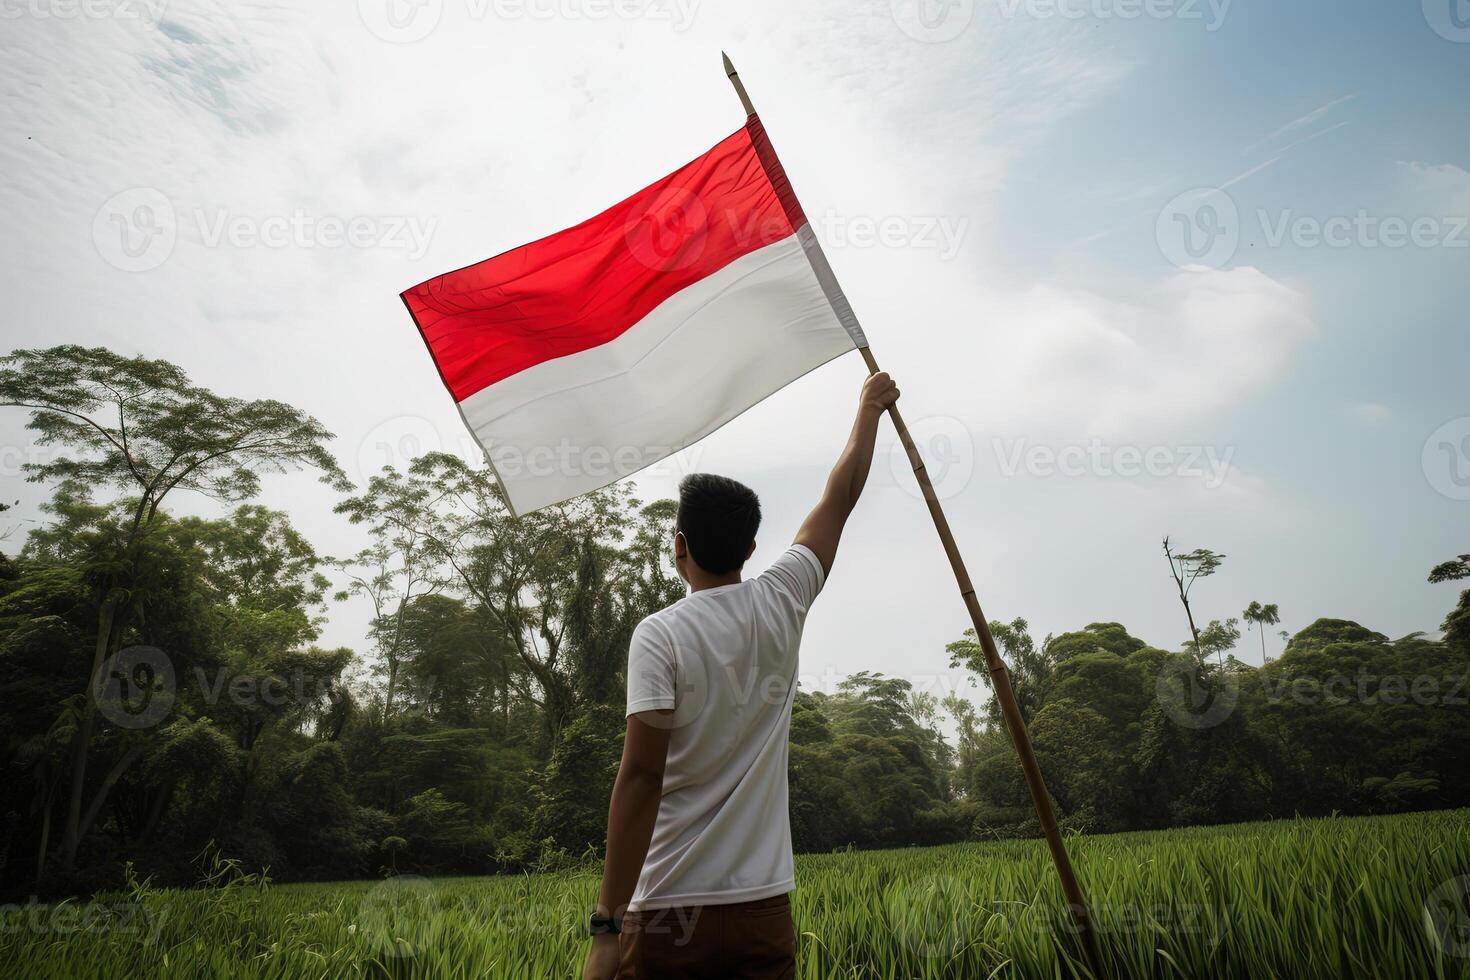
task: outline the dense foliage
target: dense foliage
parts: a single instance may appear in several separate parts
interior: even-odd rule
[[[512,520],[487,472],[448,455],[428,454],[352,488],[324,447],[331,434],[287,405],[222,398],[193,385],[175,366],[80,348],[16,352],[0,367],[0,402],[23,407],[53,458],[30,473],[53,488],[47,516],[0,566],[0,891],[59,895],[122,885],[128,863],[160,884],[198,880],[197,856],[208,848],[279,880],[554,869],[598,850],[621,745],[625,647],[634,624],[684,593],[667,559],[672,503],[642,504],[617,487]],[[1111,622],[1035,641],[1023,619],[994,625],[1062,821],[1072,830],[1117,831],[1337,812],[1367,814],[1468,805],[1470,591],[1444,623],[1444,639],[1388,638],[1349,621],[1320,620],[1291,638],[1282,655],[1255,669],[1227,655],[1240,634],[1233,619],[1196,629],[1187,588],[1225,558],[1203,549],[1170,557],[1193,637],[1179,652],[1152,647]],[[790,751],[791,817],[797,849],[875,848],[1035,835],[1037,823],[996,706],[917,690],[905,679],[860,673],[828,692],[800,691],[793,710]],[[349,557],[321,556],[284,515],[253,502],[260,472],[303,467],[342,489],[339,513],[363,532],[364,548]],[[355,651],[317,645],[327,610],[352,595],[372,609],[370,628]],[[179,487],[229,503],[225,517],[188,517],[165,505]],[[973,634],[949,646],[955,664],[986,674]],[[1277,620],[1276,606],[1253,603],[1244,618],[1259,629]],[[1435,581],[1470,575],[1465,558],[1435,567]]]

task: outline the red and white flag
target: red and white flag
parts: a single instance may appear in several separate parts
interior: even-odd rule
[[[743,128],[682,168],[582,224],[411,288],[402,295],[467,426],[481,443],[514,513],[525,513],[613,483],[693,443],[805,373],[867,342],[810,228],[757,116],[751,115]]]

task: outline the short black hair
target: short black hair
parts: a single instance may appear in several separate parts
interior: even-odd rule
[[[759,498],[752,489],[730,478],[698,472],[685,477],[680,483],[676,530],[684,535],[690,555],[699,567],[712,574],[727,574],[741,568],[749,556],[761,519]]]

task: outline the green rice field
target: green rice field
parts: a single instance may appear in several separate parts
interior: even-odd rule
[[[1470,811],[1446,811],[1387,817],[1314,819],[1079,838],[1069,844],[1097,923],[1108,970],[1112,977],[1470,978]],[[318,978],[341,977],[580,977],[585,916],[598,885],[598,869],[541,875],[274,885],[221,864],[213,887],[184,891],[154,889],[145,882],[84,904],[11,905],[0,914],[0,973],[7,977]],[[800,941],[798,976],[805,978],[928,978],[1081,976],[1080,947],[1060,903],[1060,890],[1041,841],[1006,841],[901,850],[799,856],[794,910]]]

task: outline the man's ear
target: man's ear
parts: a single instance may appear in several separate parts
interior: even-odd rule
[[[674,566],[678,575],[684,582],[689,583],[689,566],[693,564],[688,547],[687,540],[681,531],[676,530],[674,540]]]
[[[754,553],[757,546],[757,542],[753,540],[749,550],[747,554],[746,558],[747,562]]]

